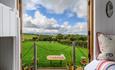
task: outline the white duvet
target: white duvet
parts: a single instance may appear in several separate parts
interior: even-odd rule
[[[86,66],[84,69],[85,70],[96,70],[97,65],[99,64],[99,60],[93,60],[92,62],[87,65]]]

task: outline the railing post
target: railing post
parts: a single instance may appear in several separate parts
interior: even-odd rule
[[[37,70],[37,49],[36,42],[34,42],[34,70]]]
[[[72,45],[72,55],[73,67],[74,67],[73,70],[76,70],[76,56],[75,52],[76,54],[75,47],[76,44],[73,40]]]

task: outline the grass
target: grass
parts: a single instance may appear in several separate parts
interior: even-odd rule
[[[31,39],[37,35],[34,34],[24,34],[24,39]]]
[[[63,55],[67,58],[63,61],[63,63],[61,67],[65,67],[67,64],[71,62],[72,56],[72,46],[69,46],[61,44],[57,42],[40,41],[35,43],[37,44],[37,52],[38,66],[41,67],[60,67],[60,63],[59,61],[55,61],[51,62],[54,64],[52,66],[50,63],[46,58],[48,55],[56,55],[65,54]],[[33,42],[31,41],[24,41],[22,44],[22,61],[24,62],[21,62],[25,65],[27,65],[27,66],[32,64],[33,62]],[[78,66],[82,64],[80,64],[81,57],[86,57],[87,59],[88,55],[88,50],[85,48],[76,47],[76,63]]]

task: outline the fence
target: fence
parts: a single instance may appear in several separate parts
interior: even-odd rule
[[[38,67],[59,67],[61,66],[59,62],[60,61],[53,61],[53,65],[52,66],[48,60],[46,60],[46,57],[49,55],[57,55],[64,54],[66,58],[67,59],[63,61],[62,67],[68,65],[69,65],[73,62],[71,61],[72,59],[72,46],[66,45],[64,43],[64,45],[57,42],[52,42],[44,41],[46,42],[42,41],[40,42],[39,40],[36,45],[37,45],[38,49],[37,47],[38,52],[37,50],[38,56],[37,60],[38,58]],[[25,47],[29,47],[27,48],[26,48],[24,52],[22,54],[24,55],[22,56],[23,60],[24,66],[32,66],[33,64],[33,51],[34,53],[33,48],[32,43],[31,43],[32,41],[27,41],[32,44],[27,46],[23,46]],[[76,52],[77,57],[76,55],[77,60],[76,63],[79,64],[80,64],[80,60],[82,56],[88,57],[87,56],[87,52],[86,50],[87,46],[87,42],[79,41],[77,41],[75,47],[76,45],[77,54]],[[25,43],[26,43],[26,42],[22,42]]]

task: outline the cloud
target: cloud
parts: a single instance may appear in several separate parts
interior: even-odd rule
[[[47,34],[50,33],[48,34],[53,33],[51,34],[55,33],[58,33],[58,31],[60,27],[60,25],[56,23],[58,22],[56,20],[52,18],[50,19],[43,15],[38,11],[36,11],[33,19],[30,15],[29,17],[26,13],[23,17],[24,19],[23,23],[24,23],[23,27],[24,25],[23,32],[26,33],[36,33]]]
[[[24,18],[23,21],[24,24],[22,25],[25,27],[32,28],[36,28],[36,25],[32,23],[33,18],[32,17],[27,15],[28,14],[24,14],[23,17]]]
[[[24,27],[23,29],[23,33],[35,34],[37,33],[37,29],[35,28]]]
[[[30,0],[26,3],[28,4],[25,4],[26,9],[34,10],[40,5],[42,5],[44,7],[51,13],[61,14],[64,13],[65,10],[69,10],[74,13],[79,17],[82,18],[82,17],[86,17],[87,15],[87,0],[65,0],[67,1],[63,0]]]
[[[38,28],[42,28],[41,27],[45,29],[59,29],[60,28],[58,23],[57,25],[57,21],[53,18],[50,19],[43,15],[38,11],[36,11],[35,14],[35,19],[32,20],[33,25],[34,23]]]
[[[73,10],[78,16],[79,17],[86,17],[87,15],[87,8],[88,10],[87,6],[88,8],[87,4],[87,0],[77,0],[78,2],[77,1],[74,7],[73,6]]]
[[[29,0],[24,3],[24,8],[27,10],[36,10],[37,9],[36,4],[33,0]]]
[[[70,23],[66,21],[64,23],[60,24],[53,18],[49,19],[51,18],[48,18],[40,13],[39,11],[36,11],[33,19],[30,15],[29,17],[26,13],[23,17],[24,17],[24,22],[23,20],[24,25],[22,26],[24,26],[23,31],[23,33],[27,33],[40,34],[60,34],[58,33],[65,34],[87,34],[87,23],[86,22],[82,22],[76,23],[76,24],[72,26],[71,24],[70,26]]]
[[[65,0],[67,1],[63,0],[40,0],[39,4],[43,6],[49,10],[49,11],[53,11],[55,13],[63,13],[66,9],[70,8],[71,4],[72,6],[72,1],[70,0]]]
[[[86,36],[87,32],[87,23],[85,22],[81,22],[77,23],[68,30],[67,33],[74,34],[85,34]]]

